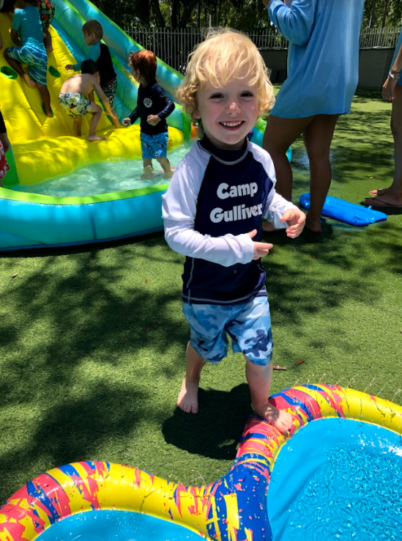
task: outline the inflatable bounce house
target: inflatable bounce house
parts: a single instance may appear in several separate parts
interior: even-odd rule
[[[275,407],[291,412],[295,421],[287,437],[259,417],[252,416],[246,425],[233,466],[223,478],[207,486],[182,486],[131,467],[104,462],[79,462],[55,468],[29,482],[6,501],[0,509],[0,541],[113,541],[178,541],[202,539],[221,541],[311,541],[318,539],[365,540],[400,540],[402,528],[402,407],[376,397],[341,387],[318,384],[290,388],[270,398]]]
[[[73,193],[66,197],[44,194],[34,189],[49,180],[72,175],[83,168],[97,168],[101,163],[109,176],[120,175],[113,166],[116,162],[141,160],[141,153],[138,123],[126,129],[115,130],[105,114],[98,127],[98,133],[107,137],[106,141],[91,144],[84,138],[72,137],[72,121],[62,110],[57,99],[62,84],[73,73],[66,71],[65,66],[86,59],[88,52],[81,31],[82,25],[93,18],[101,22],[104,32],[104,40],[111,52],[118,83],[114,106],[120,121],[129,115],[136,105],[138,85],[132,76],[127,62],[129,53],[143,49],[87,0],[53,0],[56,10],[53,22],[50,28],[54,51],[49,56],[47,80],[54,117],[49,119],[44,113],[38,91],[27,86],[5,60],[3,54],[4,48],[13,45],[9,36],[13,15],[0,13],[0,18],[4,47],[0,54],[0,108],[5,119],[12,148],[7,157],[12,169],[5,178],[5,188],[0,188],[0,250],[81,244],[122,238],[162,230],[161,197],[168,185],[160,181],[136,188],[135,183],[128,189],[120,188],[107,193],[96,193],[83,196]],[[176,109],[169,117],[169,152],[191,140],[192,128],[190,119],[176,102]],[[175,92],[183,76],[158,59],[157,79],[175,102]],[[261,144],[265,123],[261,119],[254,131],[253,142]],[[89,128],[84,117],[83,134]]]

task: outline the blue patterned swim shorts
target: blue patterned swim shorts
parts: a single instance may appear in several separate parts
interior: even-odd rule
[[[156,135],[149,135],[141,132],[140,135],[142,155],[142,159],[151,159],[159,157],[160,158],[167,156],[167,152],[168,132],[164,132],[160,134]]]
[[[47,65],[48,59],[46,50],[43,44],[29,38],[26,43],[21,47],[12,47],[8,48],[8,53],[9,57],[21,63],[29,66],[29,76],[35,81],[43,85],[47,85],[46,75],[47,71]]]
[[[202,358],[210,363],[218,363],[227,355],[228,347],[228,341],[227,334],[232,338],[232,352],[242,352],[253,364],[265,366],[271,361],[273,347],[271,325],[268,300],[266,296],[255,297],[244,303],[232,305],[191,304],[184,302],[183,309],[184,314],[190,325],[190,342],[194,349]]]

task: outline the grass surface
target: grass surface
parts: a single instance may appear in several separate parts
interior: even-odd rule
[[[29,480],[50,468],[77,460],[102,460],[132,465],[161,477],[187,484],[204,484],[218,479],[230,469],[243,428],[251,409],[242,356],[232,354],[218,366],[206,367],[203,374],[199,415],[190,417],[174,407],[184,368],[184,359],[188,330],[182,313],[180,299],[183,258],[169,250],[161,234],[130,242],[86,249],[8,254],[0,258],[1,375],[0,388],[0,502]],[[290,242],[281,235],[274,236],[275,249],[265,261],[275,344],[274,363],[288,367],[286,372],[274,372],[272,393],[298,383],[317,382],[338,383],[402,403],[402,257],[402,213],[391,213],[387,222],[361,230],[334,222],[333,234],[316,244],[303,237]],[[369,189],[387,186],[393,173],[392,144],[389,127],[390,108],[376,93],[359,92],[351,115],[340,119],[333,146],[333,182],[330,194],[356,203],[362,202]],[[294,144],[295,198],[308,189],[308,174],[302,142]],[[294,365],[301,358],[305,364]]]

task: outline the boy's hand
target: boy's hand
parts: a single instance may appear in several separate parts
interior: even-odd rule
[[[253,260],[256,260],[267,255],[269,252],[269,250],[273,248],[273,244],[260,242],[253,242],[254,246],[254,251]],[[251,239],[253,239],[257,233],[257,229],[255,229],[248,233],[248,234]]]
[[[67,64],[65,67],[66,70],[74,70],[74,66],[71,64]]]
[[[299,236],[303,230],[305,224],[306,218],[305,214],[301,210],[297,208],[294,208],[286,210],[280,220],[282,222],[286,222],[289,226],[286,230],[287,236],[291,238],[295,238]]]
[[[161,120],[159,116],[157,115],[149,115],[147,118],[148,125],[149,124],[153,126],[156,126]]]
[[[125,118],[124,118],[122,122],[125,127],[127,127],[131,125],[131,121],[129,117]]]

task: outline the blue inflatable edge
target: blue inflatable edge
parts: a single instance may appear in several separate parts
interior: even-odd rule
[[[112,243],[117,241],[131,238],[146,235],[163,231],[163,226],[159,226],[159,227],[137,232],[127,234],[109,238],[94,239],[89,241],[85,240],[84,241],[50,244],[40,243],[20,246],[0,247],[0,253],[5,252],[23,250],[29,250],[53,248],[66,248],[78,246],[84,246],[90,244]],[[0,244],[2,235],[0,231]]]
[[[343,200],[332,196],[327,196],[325,200],[324,206],[322,211],[322,215],[345,223],[359,227],[364,227],[374,223],[387,220],[387,215],[384,213],[352,203]],[[310,193],[305,193],[301,195],[299,200],[300,204],[303,208],[308,210],[310,207]]]

